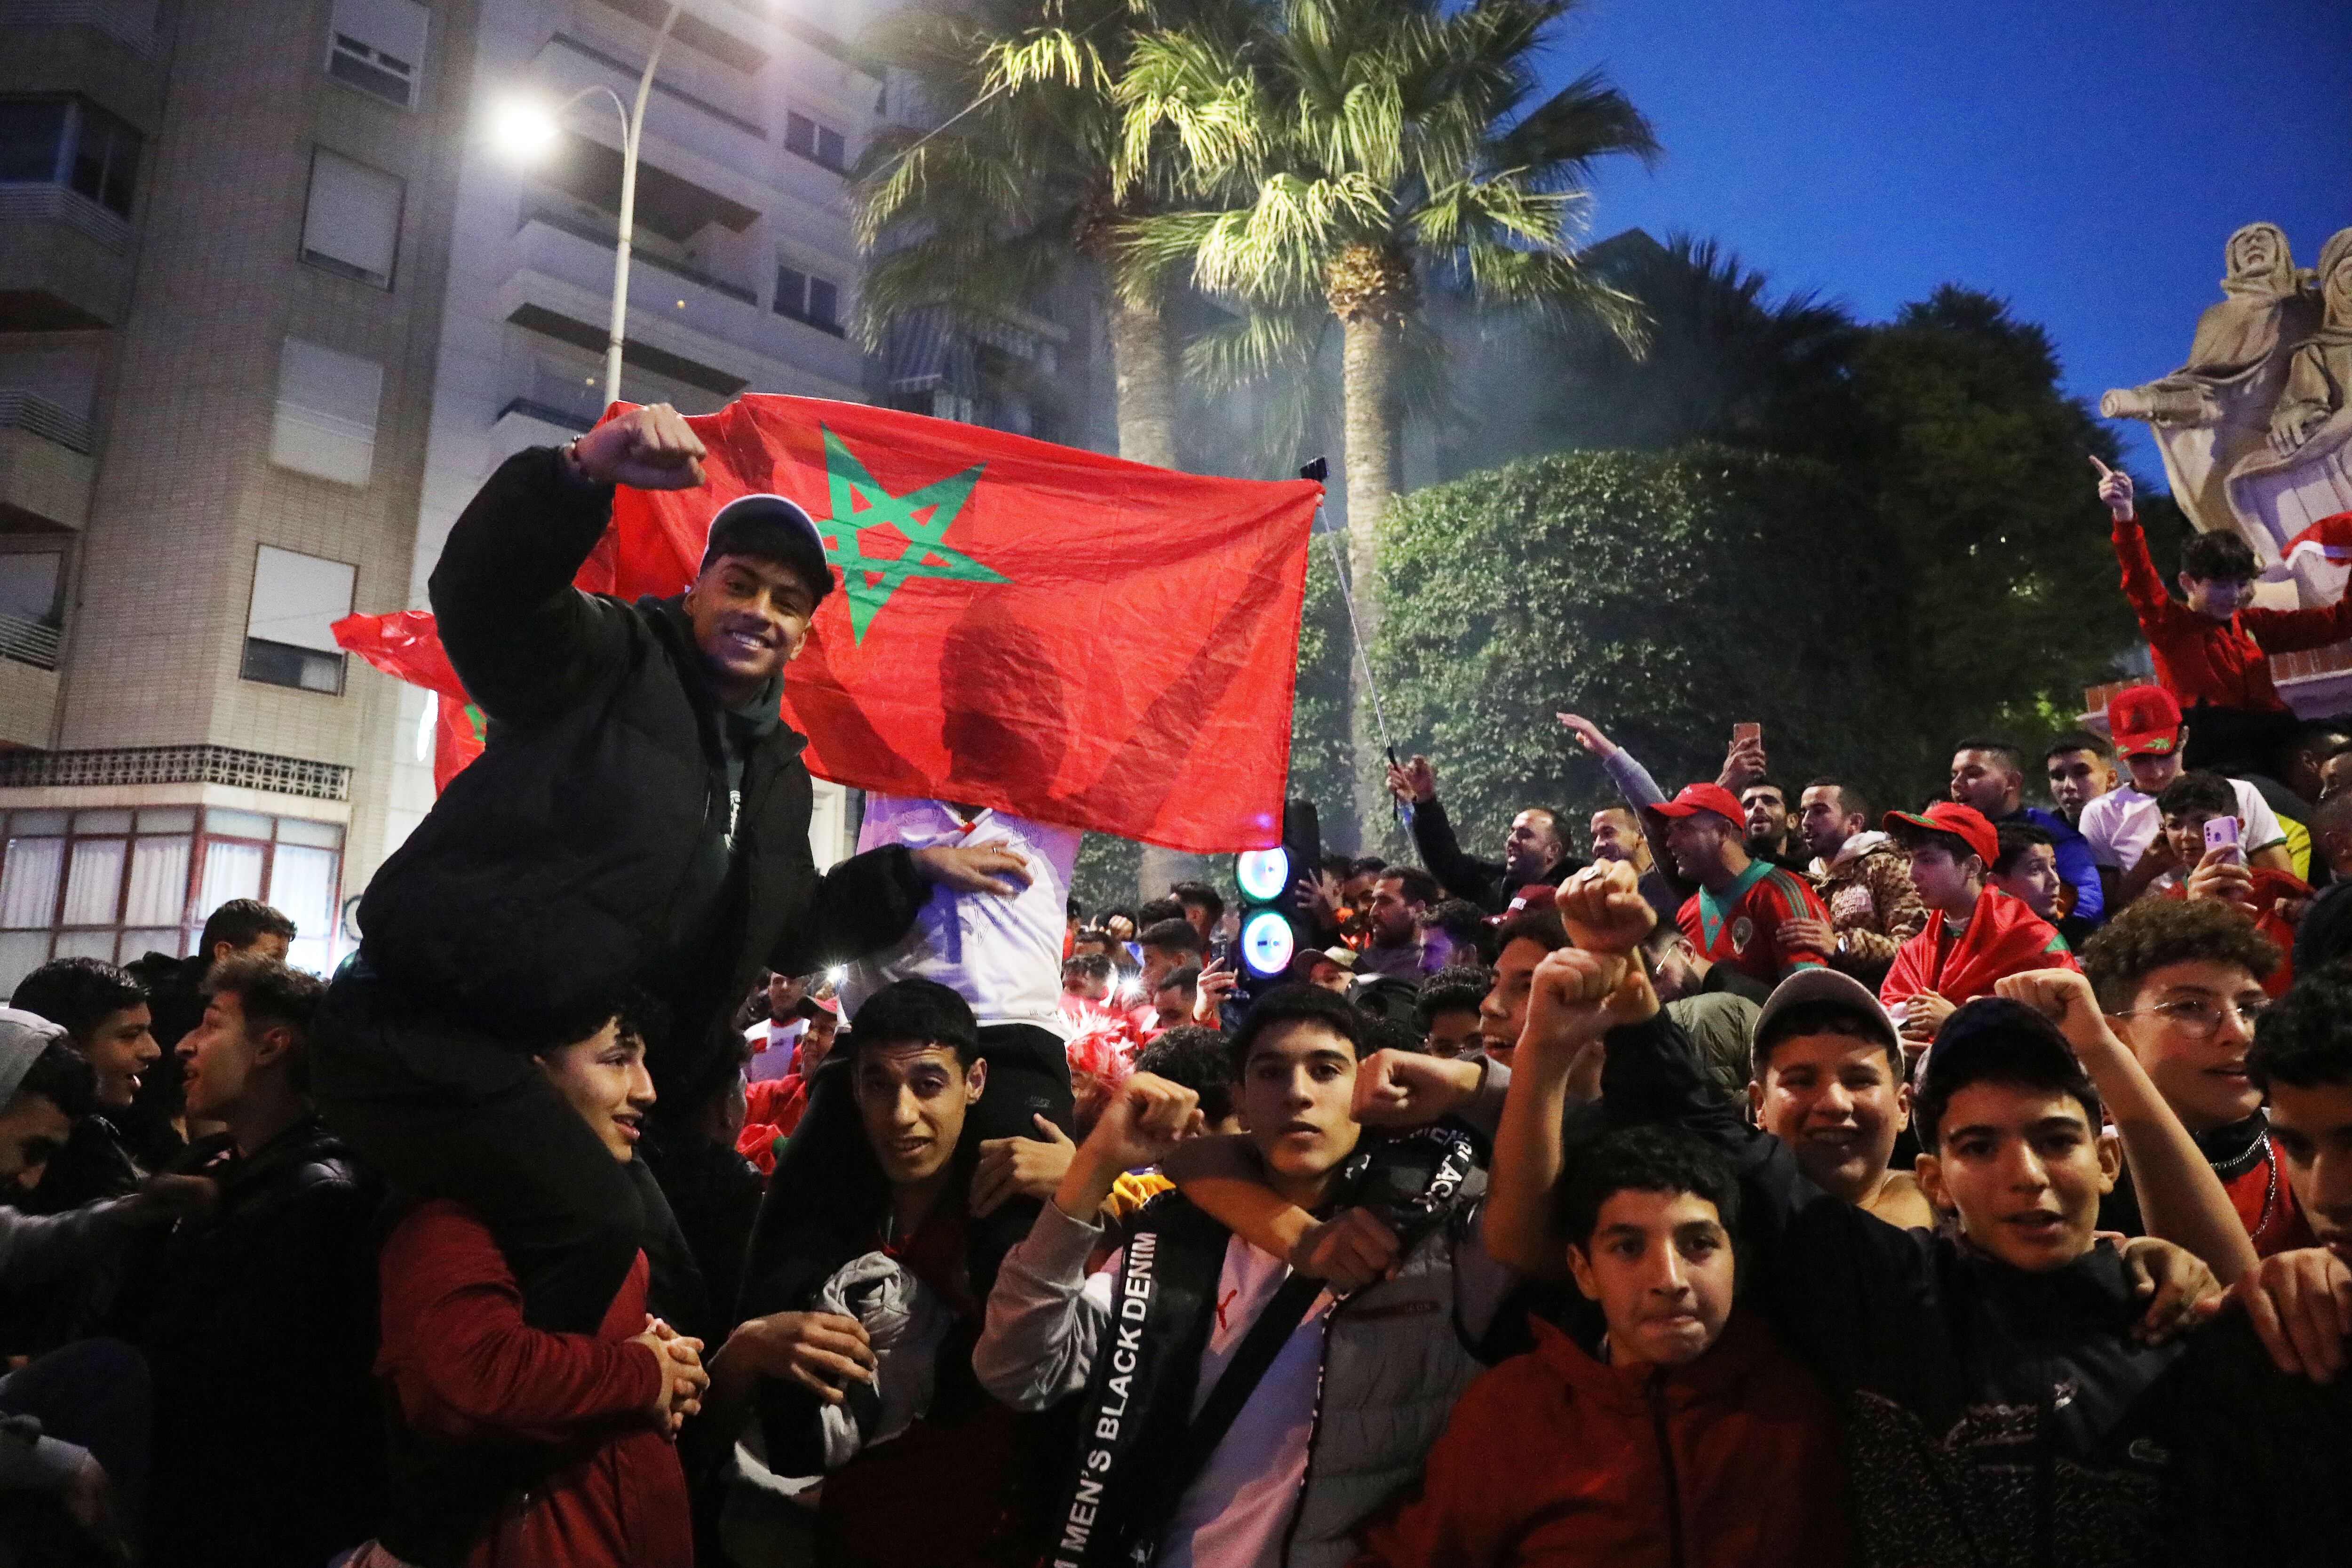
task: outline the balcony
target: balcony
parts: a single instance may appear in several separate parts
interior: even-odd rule
[[[852,399],[861,396],[864,360],[854,346],[762,309],[750,290],[696,274],[667,257],[670,266],[635,269],[624,362],[724,399],[750,391]],[[612,241],[534,216],[519,229],[514,241],[515,269],[500,290],[499,315],[512,323],[601,355],[605,344],[612,275]]]
[[[81,529],[87,521],[94,479],[93,437],[89,421],[32,393],[0,387],[0,531],[43,531]]]
[[[156,54],[156,0],[0,0],[0,26],[79,26],[89,28],[146,57]]]
[[[127,312],[131,277],[130,225],[100,205],[64,186],[53,184],[0,184],[0,331],[84,330],[119,325]]]

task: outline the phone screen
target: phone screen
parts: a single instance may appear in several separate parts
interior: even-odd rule
[[[1746,742],[1760,742],[1760,723],[1746,722],[1735,724],[1732,737],[1735,744]]]

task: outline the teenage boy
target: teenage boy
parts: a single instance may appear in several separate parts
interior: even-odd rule
[[[2115,767],[2105,744],[2087,731],[2074,731],[2059,735],[2045,751],[2044,765],[2052,805],[2069,826],[2080,829],[2081,818],[2088,804],[2116,787]]]
[[[195,1144],[185,1159],[221,1186],[212,1213],[185,1222],[131,1274],[115,1318],[146,1356],[153,1378],[154,1431],[145,1562],[187,1568],[306,1568],[363,1538],[378,1525],[384,1490],[383,1417],[375,1384],[377,1226],[385,1194],[320,1121],[307,1096],[309,1042],[325,983],[263,956],[228,956],[209,971],[205,1015],[178,1045],[190,1116],[226,1131]],[[273,1380],[256,1382],[250,1369],[266,1363],[278,1370]]]
[[[2248,866],[2242,854],[2228,844],[2207,847],[2207,827],[2215,821],[2234,821],[2242,837],[2244,824],[2234,816],[2229,782],[2211,773],[2195,772],[2180,774],[2158,796],[2157,804],[2175,866],[2186,868],[2161,878],[2153,889],[2160,898],[2221,901],[2242,910],[2282,953],[2281,963],[2263,978],[2273,996],[2284,991],[2294,974],[2284,955],[2293,947],[2296,930],[2291,918],[2312,895],[2312,888],[2291,873],[2263,865]]]
[[[1949,771],[1949,799],[1973,807],[1997,827],[2012,825],[2037,826],[2051,836],[2058,868],[2069,893],[2062,900],[2061,915],[2071,923],[2067,929],[2084,936],[2105,915],[2104,891],[2094,857],[2084,838],[2063,817],[2053,812],[2024,805],[2024,756],[2015,745],[2001,740],[1979,737],[1961,740],[1956,746]]]
[[[2000,858],[1994,826],[1976,809],[1953,802],[1937,802],[1922,813],[1889,812],[1885,825],[1908,858],[1911,879],[1929,914],[1929,925],[1903,946],[1880,989],[1880,998],[1897,1017],[1908,1051],[1922,1051],[1954,1008],[1971,999],[1990,994],[2002,976],[2055,965],[2073,969],[2076,963],[2058,932],[2014,897],[1985,888],[1986,873]]]
[[[1784,941],[1828,942],[1832,966],[1874,985],[1883,980],[1899,947],[1926,925],[1927,914],[1909,879],[1906,863],[1886,833],[1870,827],[1869,804],[1854,786],[1837,779],[1819,778],[1806,785],[1801,796],[1800,832],[1814,858],[1808,870],[1829,913],[1830,933],[1799,929],[1796,921],[1783,931]]]
[[[1832,970],[1806,970],[1780,983],[1759,1013],[1752,1046],[1752,1075],[1747,1088],[1748,1111],[1756,1125],[1785,1142],[1806,1175],[1826,1192],[1898,1226],[1933,1226],[1936,1216],[1911,1173],[1889,1168],[1898,1138],[1910,1124],[1912,1092],[1906,1080],[1901,1038],[1892,1018],[1874,994],[1854,979]]]
[[[1533,1324],[1538,1348],[1486,1372],[1463,1397],[1429,1458],[1418,1495],[1369,1531],[1356,1568],[1485,1568],[1570,1563],[1664,1568],[1832,1568],[1847,1560],[1843,1473],[1834,1412],[1815,1382],[1749,1310],[1734,1309],[1738,1175],[1722,1154],[1690,1133],[1640,1126],[1611,1134],[1577,1161],[1561,1201],[1567,1261],[1580,1292],[1597,1306],[1607,1328],[1595,1348],[1539,1320]]]
[[[1830,916],[1811,886],[1801,877],[1764,860],[1751,858],[1744,844],[1748,820],[1737,798],[1720,784],[1701,783],[1687,786],[1675,798],[1649,808],[1664,821],[1664,837],[1679,875],[1698,887],[1678,913],[1679,927],[1711,963],[1728,963],[1769,985],[1800,966],[1828,963],[1831,945],[1819,940]],[[1790,921],[1801,920],[1819,923],[1808,934],[1783,941]]]
[[[2135,515],[2133,482],[2127,473],[2108,468],[2094,456],[2099,496],[2111,513],[2113,540],[2126,595],[2149,643],[2158,683],[2187,707],[2207,704],[2217,710],[2280,713],[2287,710],[2273,682],[2269,663],[2272,655],[2327,647],[2352,637],[2352,598],[2340,598],[2331,605],[2291,610],[2254,608],[2252,588],[2260,566],[2245,541],[2233,531],[2200,532],[2183,548],[2178,582],[2187,604],[2173,600],[2150,558],[2144,532]]]
[[[1200,1121],[1192,1094],[1142,1073],[1129,1079],[1078,1152],[1029,1237],[1006,1257],[972,1363],[985,1387],[1019,1409],[1041,1409],[1084,1391],[1077,1458],[1054,1513],[1046,1562],[1102,1566],[1141,1555],[1211,1568],[1276,1563],[1336,1568],[1354,1553],[1349,1532],[1416,1476],[1453,1404],[1478,1370],[1465,1345],[1490,1327],[1509,1277],[1485,1255],[1461,1191],[1473,1173],[1466,1137],[1437,1128],[1398,1145],[1366,1140],[1354,1112],[1362,1023],[1353,1008],[1328,994],[1294,985],[1262,995],[1233,1039],[1241,1109],[1272,1205],[1328,1215],[1307,1251],[1370,1248],[1388,1261],[1388,1277],[1345,1296],[1242,1238],[1181,1194],[1163,1195],[1137,1216],[1114,1266],[1088,1276],[1100,1207],[1122,1172],[1160,1162]],[[1357,1206],[1370,1172],[1379,1172],[1384,1215]]]
[[[2053,841],[2044,830],[2032,826],[2003,823],[1997,826],[1998,858],[1990,869],[1990,885],[2022,901],[2034,915],[2054,927],[2058,921],[2060,895],[2065,884],[2057,868]]]
[[[982,1296],[971,1273],[971,1188],[977,1155],[969,1118],[992,1087],[972,1010],[958,994],[931,981],[908,978],[877,990],[854,1015],[840,1064],[860,1122],[859,1171],[817,1172],[789,1198],[803,1208],[839,1212],[831,1228],[795,1233],[795,1246],[764,1258],[762,1316],[740,1325],[713,1359],[712,1414],[730,1436],[751,1399],[759,1400],[766,1464],[776,1475],[824,1477],[815,1515],[820,1562],[933,1568],[1006,1562],[1042,1523],[1024,1476],[1039,1434],[975,1386],[971,1347],[981,1322]]]
[[[2087,944],[2081,960],[2108,1021],[2135,1055],[2227,1190],[2258,1256],[2314,1245],[2263,1113],[2263,1092],[2250,1077],[2249,1056],[2257,1021],[2269,999],[2261,980],[2278,965],[2279,949],[2239,910],[2216,900],[2146,900],[2125,910]],[[2103,1209],[2105,1227],[2137,1234],[2142,1219],[2128,1173]]]
[[[2166,1378],[2184,1346],[2141,1342],[2138,1295],[2122,1256],[2095,1237],[2098,1198],[2112,1184],[2120,1155],[2099,1129],[2110,1110],[2146,1177],[2194,1215],[2209,1245],[2226,1228],[2252,1263],[2221,1188],[2129,1051],[2107,1030],[2080,974],[2051,970],[2004,981],[2005,997],[1975,1003],[1949,1021],[1927,1061],[1916,1100],[1922,1189],[1957,1221],[1953,1235],[1890,1226],[1815,1186],[1781,1142],[1747,1126],[1707,1099],[1696,1053],[1659,1011],[1618,930],[1633,890],[1597,885],[1570,889],[1569,916],[1590,946],[1552,954],[1540,979],[1496,1154],[1496,1226],[1514,1249],[1551,1245],[1540,1196],[1559,1173],[1558,1123],[1540,1111],[1574,1059],[1606,1037],[1605,1104],[1622,1121],[1689,1126],[1733,1155],[1742,1165],[1741,1235],[1753,1249],[1754,1300],[1843,1404],[1853,1470],[1854,1524],[1865,1560],[1925,1565],[1986,1562],[2137,1563],[2153,1560],[2160,1537],[2158,1494],[2181,1415]]]
[[[1416,997],[1416,1017],[1431,1055],[1451,1058],[1475,1054],[1479,1047],[1482,1005],[1496,984],[1493,970],[1465,965],[1441,970],[1422,983]]]
[[[2215,1330],[2216,1352],[2200,1392],[2206,1418],[2194,1425],[2179,1457],[2174,1514],[2179,1524],[2175,1562],[2258,1568],[2308,1557],[2342,1535],[2344,1500],[2352,1489],[2352,982],[2337,968],[2309,973],[2264,1013],[2245,1063],[2252,1087],[2268,1097],[2271,1134],[2294,1198],[2315,1235],[2316,1247],[2269,1256],[2232,1292],[2233,1304],[2243,1306],[2253,1336]]]
[[[60,1025],[96,1071],[97,1089],[93,1110],[78,1121],[69,1138],[50,1160],[37,1187],[12,1197],[16,1206],[31,1214],[52,1214],[134,1191],[146,1173],[120,1121],[132,1106],[145,1073],[160,1058],[144,987],[115,965],[93,958],[66,958],[45,963],[20,981],[9,1005]]]
[[[2169,845],[2163,837],[2157,796],[2179,775],[2189,730],[2177,700],[2160,686],[2142,686],[2122,689],[2108,702],[2107,716],[2116,752],[2129,777],[2084,807],[2080,828],[2104,874],[2112,872],[2110,908],[2119,908],[2142,893],[2156,878],[2177,868]],[[2274,813],[2252,784],[2233,779],[2231,787],[2244,827],[2242,844],[2249,864],[2294,870],[2285,833]]]

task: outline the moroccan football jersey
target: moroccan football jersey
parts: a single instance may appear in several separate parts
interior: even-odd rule
[[[1683,905],[1677,921],[1681,930],[1711,963],[1729,963],[1767,984],[1775,984],[1793,968],[1827,963],[1828,954],[1814,947],[1782,948],[1779,928],[1785,920],[1802,916],[1827,921],[1827,910],[1809,883],[1797,874],[1759,859],[1720,895],[1703,889]]]

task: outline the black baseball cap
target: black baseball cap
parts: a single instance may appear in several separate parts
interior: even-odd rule
[[[725,504],[713,518],[700,570],[706,571],[723,555],[743,556],[780,563],[803,575],[819,603],[831,592],[835,579],[815,525],[801,505],[781,495],[761,493],[742,496]]]

